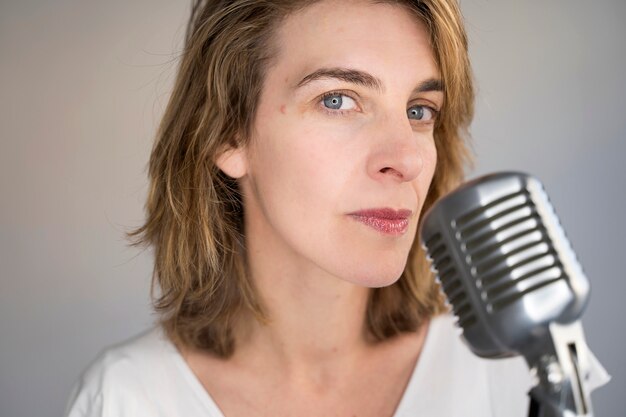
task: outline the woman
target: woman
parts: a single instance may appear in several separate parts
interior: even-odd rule
[[[406,416],[525,416],[526,369],[520,361],[487,362],[474,358],[458,339],[416,237],[420,216],[433,202],[461,181],[466,152],[462,137],[472,117],[473,94],[466,38],[458,6],[454,0],[394,1],[352,0],[348,1],[240,0],[199,2],[194,5],[180,70],[150,161],[151,186],[146,224],[132,236],[154,247],[160,326],[103,354],[86,373],[74,393],[67,414],[71,416]]]

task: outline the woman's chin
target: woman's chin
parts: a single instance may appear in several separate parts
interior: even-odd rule
[[[366,269],[362,267],[354,270],[350,273],[346,280],[358,285],[371,288],[376,288],[385,287],[394,284],[401,276],[405,268],[406,262],[395,265],[377,265]]]

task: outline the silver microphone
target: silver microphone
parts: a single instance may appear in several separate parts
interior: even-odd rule
[[[530,391],[531,403],[529,415],[547,417],[593,416],[587,383],[589,376],[589,351],[585,340],[580,318],[588,302],[590,287],[541,183],[527,174],[509,172],[488,175],[467,183],[437,202],[424,216],[420,235],[430,261],[462,330],[462,336],[475,354],[488,359],[523,355],[537,383]]]

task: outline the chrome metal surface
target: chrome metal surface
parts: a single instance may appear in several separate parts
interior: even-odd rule
[[[420,232],[427,254],[461,328],[463,337],[473,352],[481,357],[494,358],[522,355],[536,375],[545,376],[534,390],[536,396],[562,414],[576,412],[575,416],[591,416],[589,398],[584,386],[587,347],[579,320],[589,299],[590,286],[563,230],[542,184],[530,175],[517,172],[505,172],[482,177],[463,185],[437,202],[425,215]],[[554,359],[546,369],[546,356]]]

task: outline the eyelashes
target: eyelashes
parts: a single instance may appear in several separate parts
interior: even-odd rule
[[[333,116],[348,116],[354,112],[362,112],[357,103],[358,99],[348,92],[344,91],[331,91],[324,94],[316,100],[318,105],[324,113]],[[407,119],[423,124],[433,124],[436,120],[439,113],[439,110],[433,106],[425,104],[413,104],[407,110]]]
[[[433,108],[429,106],[423,105],[417,105],[410,107],[407,111],[407,115],[410,119],[429,122],[433,121],[434,122],[438,113],[438,111]]]
[[[335,111],[339,110],[344,111],[357,109],[358,107],[355,99],[348,95],[344,93],[338,92],[330,92],[324,94],[321,99],[321,103],[326,109]]]

